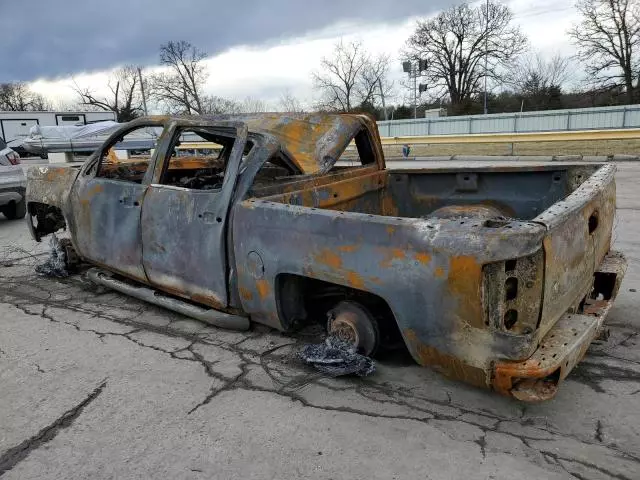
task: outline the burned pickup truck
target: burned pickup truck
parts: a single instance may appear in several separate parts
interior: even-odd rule
[[[257,115],[228,117],[146,117],[119,128],[80,168],[41,166],[29,169],[27,192],[29,226],[36,241],[62,228],[69,229],[68,258],[78,258],[97,267],[87,272],[94,281],[222,327],[246,329],[252,321],[285,331],[308,322],[324,322],[331,333],[356,344],[362,353],[373,356],[377,350],[400,340],[419,364],[428,365],[452,377],[524,400],[549,399],[598,335],[627,268],[623,256],[610,250],[616,195],[613,165],[546,163],[531,165],[387,170],[375,122],[363,115]],[[114,153],[127,137],[141,131],[158,133],[155,146],[122,160]],[[185,139],[195,137],[211,147],[207,155],[184,155]]]

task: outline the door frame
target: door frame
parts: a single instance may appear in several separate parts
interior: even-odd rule
[[[134,208],[141,209],[146,191],[150,182],[157,163],[162,157],[163,148],[167,148],[167,118],[142,118],[123,125],[110,135],[83,165],[70,190],[68,203],[70,214],[68,221],[74,246],[80,256],[94,263],[139,281],[148,282],[142,262],[142,249],[140,225],[140,210],[137,212],[138,222],[135,234],[137,239],[132,246],[140,250],[139,265],[132,265],[127,269],[118,268],[116,260],[111,264],[109,258],[105,258],[101,261],[95,257],[94,253],[100,249],[92,250],[96,242],[94,228],[94,223],[101,220],[93,217],[91,203],[81,193],[88,189],[90,183],[101,180],[121,183],[125,194],[128,186],[131,193],[136,191],[136,198],[131,200],[139,203]],[[100,162],[110,147],[117,143],[118,139],[133,131],[146,127],[162,127],[163,131],[159,137],[145,173],[140,184],[129,182],[99,177]],[[95,201],[114,202],[123,203],[123,198],[117,198],[99,198]],[[101,186],[97,183],[92,193],[97,196],[101,194]],[[129,216],[129,220],[136,218],[132,210]],[[117,243],[115,236],[113,241]]]
[[[195,129],[212,129],[235,139],[228,158],[221,188],[215,192],[218,197],[216,210],[219,221],[215,222],[219,228],[217,236],[221,246],[215,250],[218,254],[218,265],[221,271],[212,273],[213,283],[208,287],[212,289],[205,292],[197,287],[197,278],[190,282],[188,277],[178,272],[172,277],[170,272],[158,272],[154,274],[150,256],[145,263],[145,251],[150,253],[151,247],[148,243],[145,248],[145,234],[141,233],[143,264],[149,283],[158,288],[214,307],[223,309],[228,307],[230,303],[229,281],[230,261],[228,237],[230,212],[231,212],[244,151],[248,140],[248,126],[243,122],[228,120],[179,119],[172,122],[166,128],[166,141],[162,153],[162,157],[158,157],[153,176],[147,190],[147,193],[164,190],[178,191],[194,197],[208,195],[207,190],[197,190],[163,184],[163,177],[169,166],[173,148],[184,130]],[[141,214],[141,229],[144,229],[146,214],[151,207],[143,202]],[[167,231],[165,235],[178,235],[178,232]],[[156,234],[154,243],[163,245]],[[179,253],[167,251],[165,255],[176,255]],[[158,254],[160,259],[164,253]]]

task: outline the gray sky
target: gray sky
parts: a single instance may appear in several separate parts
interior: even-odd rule
[[[403,78],[399,54],[417,19],[426,17],[456,2],[452,0],[370,0],[358,3],[347,0],[239,0],[235,2],[215,0],[127,0],[31,0],[27,2],[0,0],[0,16],[3,20],[3,46],[0,50],[0,82],[22,80],[30,82],[33,89],[60,105],[78,101],[73,89],[74,82],[97,93],[105,92],[110,70],[125,64],[139,64],[152,70],[157,63],[159,46],[170,40],[187,40],[208,54],[206,65],[209,75],[205,88],[206,93],[239,100],[249,97],[262,99],[275,108],[283,92],[289,92],[309,106],[315,94],[311,82],[311,72],[317,69],[323,56],[330,56],[334,43],[341,39],[361,41],[371,54],[387,54],[392,61],[389,80],[396,82],[391,102],[402,102],[407,92],[400,86]],[[565,33],[576,19],[572,0],[504,0],[514,11],[514,20],[528,37],[532,48],[546,54],[572,54],[574,50]]]
[[[393,23],[411,16],[427,15],[454,2],[450,0],[369,0],[365,2],[353,2],[346,0],[307,1],[303,0],[176,0],[31,0],[27,2],[0,0],[3,46],[0,50],[0,82],[21,80],[28,81],[43,77],[53,78],[83,71],[104,70],[116,65],[130,63],[148,65],[157,61],[159,45],[169,40],[187,40],[213,56],[230,48],[241,45],[264,45],[292,37],[297,37],[343,21],[359,23]]]

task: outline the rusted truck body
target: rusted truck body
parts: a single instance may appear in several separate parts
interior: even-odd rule
[[[148,117],[126,124],[79,168],[36,166],[28,171],[27,194],[29,225],[35,240],[62,228],[69,228],[74,255],[103,269],[92,278],[121,290],[184,312],[219,325],[243,328],[251,321],[285,331],[310,321],[324,321],[331,332],[353,342],[368,355],[390,343],[403,342],[416,362],[463,381],[527,401],[549,399],[603,328],[604,319],[617,293],[627,265],[622,255],[610,250],[616,198],[613,164],[571,164],[552,162],[526,165],[387,170],[375,121],[363,115],[258,115],[227,117]],[[112,149],[128,132],[141,128],[161,129],[156,146],[147,159],[113,162]],[[173,155],[183,133],[196,134],[220,147],[214,159],[186,159]]]

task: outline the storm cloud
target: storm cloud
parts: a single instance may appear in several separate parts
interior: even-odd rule
[[[159,45],[170,40],[188,40],[211,56],[235,46],[257,46],[307,34],[343,21],[362,23],[393,23],[412,16],[430,14],[442,7],[451,4],[452,0],[369,0],[365,3],[342,0],[309,1],[301,0],[242,0],[232,1],[184,0],[180,1],[124,0],[31,0],[27,3],[2,0],[0,10],[3,21],[3,46],[0,50],[0,82],[60,77],[79,72],[100,70],[127,63],[150,65],[157,63]]]

